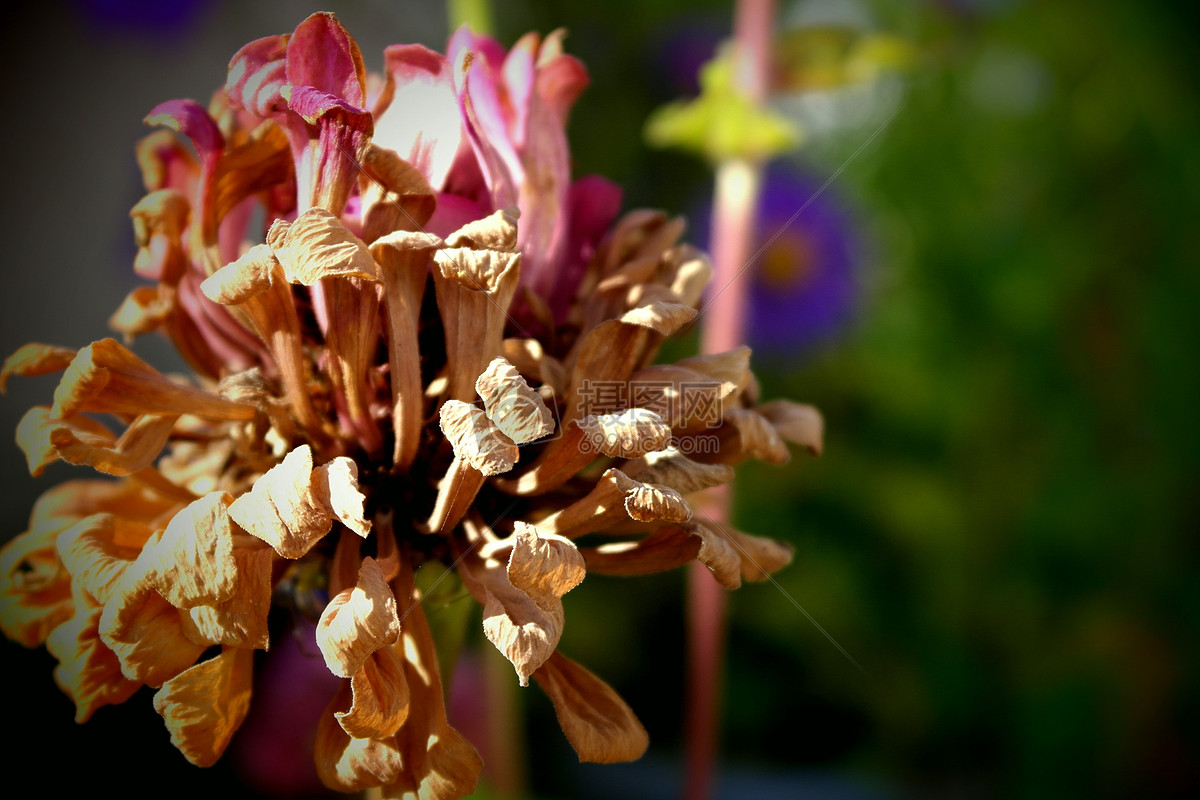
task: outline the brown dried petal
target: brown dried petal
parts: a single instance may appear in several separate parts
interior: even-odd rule
[[[649,739],[645,729],[629,707],[608,685],[582,666],[556,651],[532,676],[552,700],[561,728],[582,762],[613,763],[633,761],[641,757],[647,748]]]
[[[55,531],[44,532],[34,529],[20,534],[5,544],[0,551],[0,629],[9,638],[31,648],[40,645],[55,627],[71,617],[74,611],[70,577],[59,561],[55,546]]]
[[[282,220],[275,220],[267,235],[267,243],[283,267],[287,281],[312,287],[323,278],[356,278],[375,281],[378,277],[378,269],[365,243],[346,228],[337,217],[319,206],[308,209],[290,224]]]
[[[120,590],[104,607],[99,626],[102,641],[116,654],[126,678],[157,688],[195,663],[207,646],[194,643],[195,635],[187,618],[155,592],[147,589],[141,583],[130,586],[118,586]],[[125,578],[131,577],[128,569]]]
[[[528,685],[528,678],[554,652],[562,633],[564,618],[561,597],[585,578],[586,568],[582,557],[571,541],[552,534],[541,534],[532,526],[518,522],[509,542],[512,548],[506,572],[502,573],[494,567],[481,568],[471,576],[480,580],[478,588],[483,606],[483,624],[485,635],[514,666],[522,686]]]
[[[507,472],[517,461],[519,454],[518,446],[495,426],[483,411],[467,403],[456,400],[447,400],[439,410],[439,422],[441,429],[453,448],[455,456],[483,474],[489,476]]]
[[[504,357],[496,357],[476,381],[476,391],[485,403],[485,415],[510,439],[518,445],[535,441],[554,432],[554,418],[540,396],[529,387],[525,380]]]
[[[823,437],[824,423],[820,411],[811,405],[798,403],[787,400],[776,400],[757,406],[754,410],[766,419],[782,439],[804,446],[813,456],[819,456],[823,450]]]
[[[643,482],[665,485],[686,496],[734,480],[734,471],[732,467],[722,464],[703,464],[688,457],[675,448],[671,447],[645,455],[636,462],[629,462],[622,468],[630,477]]]
[[[135,562],[143,544],[153,532],[149,527],[108,513],[98,513],[81,519],[60,533],[57,540],[57,548],[64,567],[71,574],[73,585],[101,603],[107,603],[119,590],[126,573]]]
[[[701,540],[690,526],[669,524],[660,526],[650,534],[638,540],[608,543],[594,547],[581,547],[580,551],[586,561],[588,572],[592,573],[627,576],[652,574],[677,568],[697,558],[702,544]]]
[[[403,725],[409,714],[409,690],[402,659],[392,647],[385,647],[373,652],[351,678],[352,704],[348,711],[336,712],[334,716],[347,734],[354,738],[386,737],[392,735]]]
[[[318,622],[316,640],[328,667],[333,674],[346,678],[352,677],[373,652],[396,641],[400,635],[400,625],[395,598],[377,563],[370,557],[363,559],[356,586],[340,591],[329,603]]]
[[[585,442],[595,451],[609,457],[634,458],[665,449],[671,441],[671,429],[659,414],[647,409],[633,408],[618,413],[589,416],[577,421],[586,436]]]
[[[347,685],[334,699],[320,718],[314,744],[314,756],[318,774],[325,786],[339,792],[356,792],[390,783],[398,779],[405,769],[404,759],[394,735],[380,738],[351,738],[336,721],[334,709],[344,706],[349,700],[350,689]]]
[[[142,683],[125,678],[118,658],[100,639],[97,631],[102,608],[82,595],[75,615],[54,629],[46,640],[47,650],[60,662],[54,671],[56,683],[72,700],[76,706],[75,721],[80,724],[89,720],[96,710],[104,706],[123,703],[141,688]]]
[[[163,718],[170,733],[172,743],[194,765],[204,767],[211,766],[219,759],[248,712],[250,706],[253,661],[251,651],[239,648],[226,648],[220,655],[195,665],[165,683],[153,697],[153,707]]]
[[[114,339],[103,339],[81,349],[66,369],[55,392],[51,415],[61,419],[80,412],[110,413],[137,416],[143,414],[177,415],[186,413],[209,419],[226,420],[250,420],[256,415],[253,407],[231,402],[212,393],[175,383],[159,373]]]
[[[50,443],[65,462],[75,465],[89,466],[101,473],[117,476],[131,475],[151,465],[156,459],[167,442],[179,417],[174,415],[163,416],[147,414],[137,417],[114,443],[102,443],[87,427],[77,425],[83,418],[78,416],[71,418],[71,424],[57,424],[49,430]],[[75,434],[79,427],[84,427],[84,437]]]
[[[233,551],[233,524],[227,511],[233,497],[217,490],[191,503],[175,515],[160,536],[150,539],[137,559],[153,586],[166,600],[179,609],[187,609],[203,605],[212,605],[229,599],[237,589],[238,577]]]
[[[6,359],[0,371],[0,393],[6,393],[8,379],[13,375],[34,376],[63,371],[75,357],[76,351],[66,348],[38,343],[30,343],[21,347]]]
[[[195,627],[198,641],[232,647],[267,649],[269,641],[268,622],[272,592],[272,570],[275,554],[271,548],[261,546],[256,548],[235,547],[233,551],[237,574],[237,588],[231,597],[221,603],[194,607],[187,612]]]

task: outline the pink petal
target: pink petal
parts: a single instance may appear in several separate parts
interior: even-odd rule
[[[289,36],[284,34],[260,38],[245,45],[232,57],[229,65],[225,91],[233,105],[247,110],[261,117],[266,117],[283,110],[286,104],[280,94],[281,88],[287,83],[286,68],[286,58]]]
[[[224,138],[216,124],[203,106],[191,99],[177,99],[164,102],[155,107],[145,118],[145,122],[150,125],[163,125],[187,137],[204,160],[219,155],[225,144]]]
[[[296,28],[287,45],[286,58],[286,81],[293,86],[310,86],[339,98],[354,106],[360,107],[365,104],[365,70],[361,54],[355,41],[331,12],[319,12],[310,16]]]
[[[449,62],[445,56],[421,45],[395,45],[385,49],[385,66],[394,85],[394,94],[388,107],[377,114],[373,141],[377,144],[394,150],[423,174],[435,190],[443,188],[463,136],[462,114],[455,91]]]

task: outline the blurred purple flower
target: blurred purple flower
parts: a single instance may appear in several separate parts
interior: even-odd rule
[[[210,0],[75,0],[75,4],[88,24],[97,31],[140,33],[159,35],[172,35],[188,30],[204,8],[213,4]]]
[[[758,226],[752,260],[747,269],[752,275],[749,294],[748,344],[753,348],[756,358],[780,358],[806,354],[841,335],[853,321],[861,291],[862,241],[849,210],[829,186],[822,191],[822,182],[785,165],[775,164],[766,169],[759,205]],[[710,225],[710,211],[695,216],[702,226]],[[710,234],[707,226],[696,232],[701,242]]]

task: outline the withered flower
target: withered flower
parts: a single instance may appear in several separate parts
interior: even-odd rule
[[[132,292],[111,322],[127,339],[155,330],[168,336],[195,371],[188,381],[163,375],[114,338],[78,349],[34,344],[8,358],[0,378],[62,372],[52,400],[26,414],[17,436],[34,475],[58,458],[112,477],[71,481],[44,494],[28,525],[0,554],[0,621],[7,636],[30,647],[44,644],[59,662],[54,678],[75,703],[79,723],[148,685],[177,749],[197,766],[217,762],[249,710],[253,674],[281,613],[304,613],[279,594],[301,574],[319,576],[331,599],[313,611],[317,649],[342,686],[323,715],[315,740],[316,771],[329,787],[348,792],[382,786],[383,796],[460,797],[473,791],[482,765],[474,747],[448,723],[437,654],[414,575],[429,561],[451,568],[482,608],[484,636],[512,663],[520,685],[535,681],[551,698],[566,736],[584,761],[636,760],[648,746],[646,730],[610,686],[558,650],[566,618],[563,597],[590,573],[639,576],[700,560],[725,587],[762,579],[791,560],[788,546],[712,523],[693,511],[693,495],[732,479],[733,465],[747,458],[786,462],[789,440],[819,452],[822,422],[815,409],[783,400],[760,404],[746,349],[655,366],[660,343],[692,322],[710,272],[704,254],[680,241],[684,223],[656,211],[633,211],[615,222],[617,190],[598,178],[569,179],[564,129],[567,112],[588,79],[580,63],[562,52],[561,34],[526,37],[507,55],[492,41],[460,30],[447,57],[416,45],[388,48],[383,77],[368,75],[355,42],[331,14],[315,14],[289,34],[252,41],[233,56],[226,83],[206,107],[188,99],[163,103],[147,119],[157,127],[137,148],[147,194],[131,211],[139,248],[134,270],[152,282]]]

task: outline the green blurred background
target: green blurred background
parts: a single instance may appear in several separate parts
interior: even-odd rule
[[[731,596],[719,797],[1184,797],[1200,788],[1198,539],[1200,295],[1200,107],[1196,100],[1198,10],[1174,2],[780,2],[781,24],[827,24],[900,36],[917,56],[907,70],[803,97],[775,98],[806,125],[807,143],[781,159],[821,187],[851,212],[860,270],[853,322],[755,364],[766,395],[815,402],[827,418],[826,454],[780,467],[747,464],[737,479],[737,526],[791,542],[796,560],[770,584],[747,585]],[[3,73],[13,84],[8,135],[39,158],[18,159],[4,201],[12,244],[3,258],[16,284],[3,300],[5,352],[32,338],[77,346],[103,334],[105,319],[133,282],[127,210],[139,196],[131,149],[144,113],[163,98],[203,95],[223,81],[226,59],[246,39],[290,29],[319,3],[251,3],[193,3],[185,16],[150,25],[111,12],[138,3],[7,4]],[[526,30],[568,29],[567,49],[586,63],[594,81],[575,108],[570,129],[577,174],[600,172],[626,187],[626,204],[701,214],[713,175],[699,158],[646,145],[642,130],[652,110],[693,90],[694,70],[732,23],[730,2],[494,3],[496,35],[508,45]],[[538,797],[678,797],[681,769],[684,646],[681,574],[626,580],[591,577],[569,596],[563,649],[617,686],[651,731],[652,747],[643,764],[580,768],[536,689],[525,700],[531,792]],[[178,792],[239,796],[235,766],[193,770],[170,747],[145,695],[74,729],[69,704],[52,689],[50,657],[4,645],[12,719],[27,732],[6,766],[16,782],[39,753],[52,752],[65,769],[47,787],[129,782],[129,796],[146,796],[158,780],[180,781]],[[442,46],[448,25],[433,3],[331,2],[376,69],[382,45],[403,40]],[[15,534],[41,482],[20,475],[21,453],[5,450],[5,526]],[[6,428],[53,386],[35,382],[2,400]],[[799,603],[862,666],[858,670],[795,606]]]

